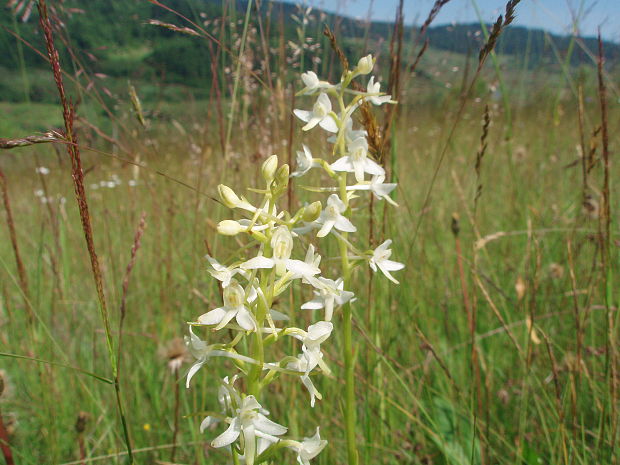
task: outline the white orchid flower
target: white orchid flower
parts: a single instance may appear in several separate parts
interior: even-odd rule
[[[193,331],[191,325],[189,328],[190,336],[185,336],[185,342],[188,349],[192,356],[197,359],[197,360],[188,371],[186,382],[186,388],[189,388],[190,382],[193,377],[202,366],[206,364],[214,352],[214,345],[209,345],[198,337]]]
[[[345,141],[347,145],[351,144],[355,140],[359,138],[367,138],[367,131],[363,129],[353,129],[353,121],[350,114],[346,114],[342,126],[344,133]],[[333,135],[328,138],[327,141],[334,144],[337,143],[338,135]]]
[[[326,440],[322,440],[320,436],[319,428],[317,427],[315,435],[311,437],[305,437],[302,442],[294,441],[290,441],[289,448],[297,452],[297,460],[300,465],[309,465],[311,460],[317,456],[326,446],[329,442]]]
[[[298,118],[307,123],[302,129],[304,132],[313,128],[318,124],[327,131],[334,133],[338,132],[338,127],[334,118],[330,113],[332,112],[332,105],[328,96],[323,91],[319,96],[313,107],[312,111],[296,109],[295,108],[294,113]]]
[[[322,394],[317,390],[308,374],[317,366],[318,362],[313,364],[313,360],[309,359],[305,354],[300,354],[297,359],[287,364],[287,369],[301,372],[300,379],[310,394],[310,401],[311,407],[314,407],[316,399],[322,400]],[[322,358],[322,353],[319,354]]]
[[[333,323],[325,321],[321,321],[309,326],[307,332],[298,328],[289,328],[289,334],[302,342],[302,355],[307,362],[305,371],[308,373],[318,365],[327,374],[332,372],[322,359],[323,355],[320,349],[320,344],[324,342],[330,336],[333,329]]]
[[[277,442],[280,438],[275,437],[287,433],[287,428],[270,420],[261,412],[262,408],[253,395],[249,395],[243,399],[240,406],[236,411],[236,416],[225,419],[229,424],[227,430],[213,440],[210,444],[216,448],[228,446],[234,442],[241,436],[243,441],[243,452],[247,465],[253,465],[256,456],[257,448],[257,438],[261,438],[266,439],[272,442]]]
[[[347,186],[347,190],[355,191],[360,190],[370,190],[378,200],[385,200],[389,203],[395,206],[399,205],[388,195],[397,187],[397,183],[382,183],[385,179],[385,175],[376,175],[378,176],[373,176],[370,182],[366,183]]]
[[[228,376],[224,377],[218,390],[218,399],[222,412],[232,412],[235,405],[241,405],[241,397],[233,385],[238,378],[238,375],[234,375],[230,381]],[[211,426],[220,422],[220,419],[212,416],[206,416],[200,424],[200,433],[202,433]]]
[[[336,194],[331,194],[328,199],[326,206],[322,211],[316,222],[322,225],[321,228],[317,234],[317,237],[325,237],[334,228],[340,231],[347,232],[354,232],[358,229],[353,225],[349,219],[342,215],[346,209],[345,205]]]
[[[364,173],[368,173],[372,175],[385,175],[385,170],[379,165],[368,157],[368,143],[365,137],[354,139],[348,146],[348,155],[342,157],[331,164],[331,169],[338,172],[353,172],[358,183],[364,182]]]
[[[315,72],[311,71],[306,72],[301,74],[301,78],[305,86],[302,90],[297,93],[297,95],[308,95],[313,93],[321,89],[329,89],[337,87],[329,83],[330,82],[320,80]]]
[[[302,341],[306,349],[311,350],[320,350],[320,344],[330,337],[333,327],[333,323],[326,321],[320,321],[308,327],[307,331],[303,331],[299,334],[295,334],[294,337]]]
[[[237,322],[244,330],[251,331],[256,329],[256,324],[253,315],[245,305],[246,298],[244,289],[235,279],[231,279],[229,285],[224,288],[223,297],[224,305],[208,312],[202,315],[197,319],[199,323],[205,325],[216,325],[215,330],[221,329],[235,317]]]
[[[380,95],[380,82],[374,82],[374,76],[371,76],[367,85],[367,93],[372,95],[365,98],[374,105],[379,106],[385,103],[397,103],[391,100],[391,95]]]
[[[236,274],[240,274],[247,278],[247,273],[243,270],[239,268],[233,267],[227,267],[221,264],[214,258],[209,255],[205,255],[205,257],[208,261],[211,268],[207,270],[214,278],[221,282],[223,287],[229,286],[231,280]]]
[[[315,298],[303,304],[300,309],[315,310],[325,308],[325,320],[329,322],[333,315],[334,305],[342,306],[354,297],[354,293],[349,291],[344,291],[344,283],[342,278],[338,278],[336,281],[323,277],[319,277],[314,284],[315,290],[314,289]]]
[[[315,162],[311,152],[305,144],[301,146],[304,150],[296,152],[296,162],[297,170],[290,174],[291,177],[298,177],[303,175],[307,173],[311,168],[319,166],[318,163]]]
[[[313,276],[320,273],[320,269],[318,267],[300,260],[290,259],[293,246],[293,240],[290,230],[285,226],[279,226],[273,234],[271,241],[271,245],[273,253],[271,258],[260,255],[249,260],[240,265],[244,270],[257,269],[266,269],[275,268],[276,274],[281,276],[287,271],[291,272],[295,277]]]
[[[370,259],[369,264],[372,270],[376,273],[377,268],[389,279],[396,284],[400,283],[391,275],[390,271],[397,271],[403,269],[406,265],[388,259],[393,251],[389,248],[392,242],[391,240],[387,240],[374,250],[373,255]]]
[[[194,334],[191,325],[189,329],[190,335],[185,337],[185,342],[189,352],[196,358],[196,362],[192,366],[187,373],[186,388],[189,388],[191,380],[198,371],[213,357],[224,357],[238,360],[257,365],[260,363],[256,360],[246,356],[238,354],[232,351],[222,350],[224,348],[222,344],[217,344],[209,345]],[[236,376],[232,379],[232,384],[236,380]],[[227,377],[223,380],[227,383]]]
[[[257,437],[257,443],[255,455],[257,457],[259,456],[269,448],[274,442],[271,440],[260,437]],[[246,463],[245,454],[240,454],[239,453],[238,458],[241,463]]]
[[[307,266],[297,266],[293,268],[297,271],[293,271],[293,275],[291,279],[298,279],[302,278],[304,283],[311,284],[314,279],[315,281],[316,270],[320,271],[319,267],[321,260],[321,256],[315,253],[315,248],[313,244],[309,244],[306,254],[304,262],[303,263]]]

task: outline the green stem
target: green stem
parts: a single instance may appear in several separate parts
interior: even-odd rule
[[[346,303],[343,307],[343,354],[345,369],[345,400],[344,415],[348,462],[349,465],[358,465],[358,454],[355,430],[356,424],[355,374],[355,365],[354,348],[352,334],[352,309],[350,303]],[[339,248],[341,259],[343,284],[346,290],[350,281],[351,273],[351,267],[348,256],[348,233],[343,232],[342,237],[338,237]],[[342,172],[339,177],[339,190],[341,200],[347,207],[345,214],[351,215],[347,196],[347,172]],[[337,149],[342,157],[347,153],[344,139],[340,133]],[[346,115],[346,109],[344,104],[343,89],[338,98],[342,116]],[[349,83],[351,74],[345,78],[345,84]],[[342,89],[347,87],[343,84]]]

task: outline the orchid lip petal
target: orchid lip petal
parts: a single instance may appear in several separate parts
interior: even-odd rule
[[[257,256],[247,261],[240,265],[242,269],[268,269],[274,267],[275,263],[273,259],[262,256]]]
[[[214,439],[211,443],[212,447],[218,448],[226,446],[232,444],[239,436],[241,432],[241,426],[239,418],[235,417],[232,421],[227,430]]]
[[[223,307],[219,307],[204,314],[198,317],[198,323],[205,325],[215,325],[219,324],[226,315],[226,311]]]
[[[298,118],[307,123],[310,119],[312,114],[310,111],[305,110],[295,109],[293,112]]]
[[[262,432],[272,435],[278,436],[284,434],[288,431],[288,428],[274,422],[263,415],[259,413],[257,418],[254,422],[255,427]]]

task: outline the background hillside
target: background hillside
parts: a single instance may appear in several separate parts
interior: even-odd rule
[[[65,0],[62,17],[66,27],[64,62],[70,59],[67,44],[86,73],[106,80],[106,88],[113,94],[126,90],[126,79],[143,84],[140,97],[150,102],[161,97],[162,88],[152,84],[181,86],[199,99],[206,95],[211,81],[211,58],[207,41],[150,24],[150,20],[187,26],[177,15],[145,0],[120,1],[116,0]],[[307,43],[307,52],[326,42],[321,33],[323,24],[328,24],[338,35],[348,56],[352,59],[360,46],[379,55],[386,54],[393,28],[393,24],[382,22],[367,23],[317,11],[304,18],[304,11],[292,4],[281,2],[264,2],[261,7],[261,24],[253,10],[251,23],[258,35],[261,27],[275,63],[282,49],[295,42],[302,30],[315,38]],[[16,39],[15,33],[38,50],[44,50],[35,17],[24,16],[25,11],[19,11],[17,18],[6,8],[0,19],[0,101],[17,102],[29,101],[52,103],[55,98],[48,79],[37,71],[47,72],[47,64],[37,53]],[[560,73],[562,65],[580,66],[592,64],[592,51],[596,50],[596,39],[564,37],[522,27],[511,27],[501,36],[497,48],[498,54],[506,58],[503,66],[509,70],[535,70],[551,74]],[[475,55],[485,39],[480,24],[430,27],[427,34],[430,44],[429,56],[435,56],[435,60],[425,58],[418,68],[423,78],[433,79],[433,62],[444,61],[449,69],[463,64],[468,56]],[[227,17],[231,22],[226,34],[238,34],[247,4],[199,0],[168,0],[165,4],[218,36],[221,25],[219,18]],[[413,53],[411,46],[418,38],[419,26],[409,26],[404,29],[405,55]],[[614,68],[620,59],[620,44],[604,43],[609,68]],[[326,47],[315,59],[314,67],[323,74],[327,74]]]

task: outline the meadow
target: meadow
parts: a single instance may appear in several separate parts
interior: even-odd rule
[[[0,150],[0,177],[3,201],[0,234],[0,449],[7,464],[130,463],[125,442],[128,435],[135,464],[229,464],[230,454],[209,444],[222,428],[199,430],[205,412],[216,409],[219,380],[236,368],[233,360],[213,359],[194,376],[191,390],[184,387],[187,373],[194,360],[183,342],[191,320],[222,303],[220,287],[207,271],[206,253],[227,264],[246,249],[242,239],[217,235],[217,223],[232,216],[217,194],[221,182],[254,201],[262,164],[272,153],[295,169],[295,153],[304,143],[316,154],[331,157],[332,147],[293,116],[293,109],[310,107],[314,99],[298,95],[301,72],[314,69],[321,79],[338,80],[343,68],[337,52],[341,45],[352,66],[368,52],[376,56],[375,73],[399,105],[374,107],[374,117],[354,121],[371,133],[371,153],[398,186],[392,195],[398,209],[374,200],[353,210],[360,240],[375,247],[391,237],[394,259],[405,264],[395,286],[363,266],[352,273],[350,284],[358,299],[346,306],[352,315],[353,362],[344,359],[343,311],[335,310],[332,337],[320,347],[332,374],[312,377],[323,397],[312,409],[300,382],[284,377],[263,391],[272,419],[288,426],[290,437],[310,436],[318,423],[328,444],[312,464],[352,464],[347,448],[346,364],[353,363],[352,377],[356,402],[354,437],[360,464],[619,464],[618,268],[617,165],[610,161],[620,145],[619,62],[612,60],[599,67],[598,49],[589,50],[580,64],[570,62],[582,42],[575,36],[570,48],[535,66],[527,64],[527,49],[517,56],[492,52],[494,28],[484,26],[478,48],[466,55],[426,46],[418,26],[404,38],[397,21],[384,40],[362,36],[339,38],[331,46],[318,13],[299,9],[295,32],[300,47],[288,46],[276,20],[270,27],[251,4],[210,24],[204,16],[159,25],[174,37],[186,35],[210,52],[212,77],[196,95],[180,85],[92,75],[74,51],[70,26],[55,23],[68,12],[59,7],[50,14],[69,96],[76,102],[75,137],[66,137],[61,103],[46,101],[1,101],[0,141],[6,148],[19,138],[53,130],[50,141]],[[282,203],[292,211],[323,196],[303,187],[322,183],[315,171],[302,178],[291,178]],[[312,322],[312,313],[297,307],[311,298],[310,290],[294,288],[278,299],[300,329]],[[100,271],[95,274],[84,234],[84,197]],[[76,198],[75,146],[79,148],[85,196]],[[324,257],[338,256],[337,244],[321,239],[310,240]],[[296,463],[294,454],[283,454],[262,463]],[[320,267],[336,271],[339,260],[325,257]],[[106,327],[96,285],[99,279],[106,305]],[[11,81],[16,88],[23,84],[16,64]],[[33,71],[31,82],[44,80],[43,68]],[[220,342],[226,337],[203,330],[199,333]],[[42,35],[34,46],[46,54]],[[46,82],[55,91],[50,67]],[[141,100],[142,87],[152,96]]]

